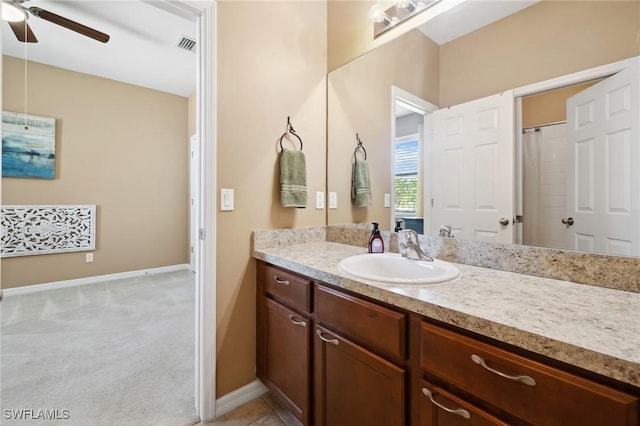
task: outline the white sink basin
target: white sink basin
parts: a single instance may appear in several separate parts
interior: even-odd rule
[[[427,284],[440,283],[452,280],[460,276],[459,270],[453,264],[436,259],[432,262],[408,259],[397,253],[383,253],[379,254],[365,254],[348,257],[339,262],[338,269],[343,272],[358,278],[389,284]]]

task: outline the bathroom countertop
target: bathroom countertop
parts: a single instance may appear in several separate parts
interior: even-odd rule
[[[416,286],[412,285],[387,285],[364,280],[356,280],[338,270],[338,262],[348,256],[366,253],[366,248],[324,241],[255,250],[252,257],[391,305],[501,341],[640,388],[640,293],[636,293],[461,264],[454,264],[461,270],[461,277],[451,282]]]

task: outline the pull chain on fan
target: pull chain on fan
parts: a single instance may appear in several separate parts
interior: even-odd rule
[[[28,130],[28,70],[28,56],[27,42],[24,45],[24,130]],[[24,33],[25,39],[28,39],[27,33],[29,29],[25,24],[24,29]]]

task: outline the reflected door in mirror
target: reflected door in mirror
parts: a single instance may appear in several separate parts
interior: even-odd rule
[[[566,224],[573,236],[573,248],[581,251],[623,255],[640,256],[640,169],[640,118],[640,68],[637,64],[581,92],[569,99],[567,105],[569,152],[568,192],[569,196],[567,216],[574,219],[574,225]]]

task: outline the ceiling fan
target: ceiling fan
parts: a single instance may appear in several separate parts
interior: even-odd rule
[[[21,4],[27,0],[1,0],[2,6],[2,20],[7,20],[10,26],[18,40],[22,42],[33,43],[39,42],[27,22],[30,15],[40,18],[101,42],[105,43],[109,41],[110,37],[109,35],[74,21],[43,9],[38,7],[25,7]]]

